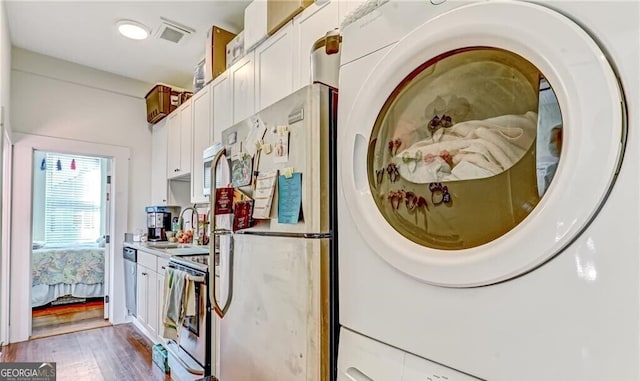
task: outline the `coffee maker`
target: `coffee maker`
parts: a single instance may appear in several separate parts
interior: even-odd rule
[[[148,241],[167,241],[166,231],[171,229],[171,213],[168,207],[160,206],[152,206],[146,207],[147,217],[147,229],[148,227],[147,238]]]

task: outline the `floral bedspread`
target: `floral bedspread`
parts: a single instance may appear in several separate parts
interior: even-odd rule
[[[32,261],[32,287],[39,284],[54,285],[60,283],[73,284],[77,283],[92,284],[104,283],[104,259],[105,253],[104,248],[93,247],[83,248],[45,249],[33,250]]]

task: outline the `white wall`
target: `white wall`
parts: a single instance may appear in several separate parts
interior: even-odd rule
[[[2,126],[0,126],[0,142],[3,142],[10,137],[11,128],[9,110],[10,112],[10,83],[11,43],[4,1],[0,1],[0,104],[4,113]],[[9,269],[8,265],[9,251],[9,241],[7,233],[9,229],[8,218],[2,218],[3,223],[0,222],[0,241],[1,245],[0,256],[0,342],[8,342],[8,293]],[[8,197],[4,195],[3,184],[0,184],[0,194],[3,194],[3,201],[0,205],[0,215],[7,216],[10,210],[7,206]],[[0,144],[0,158],[3,162],[0,166],[0,179],[4,179],[4,175],[3,168],[10,163],[5,163],[3,159],[3,144]]]
[[[121,254],[124,232],[146,227],[144,208],[150,201],[150,158],[151,134],[146,121],[146,108],[144,96],[152,85],[14,47],[11,53],[11,123],[15,137],[13,191],[11,268],[12,272],[10,342],[27,340],[31,328],[29,268],[30,237],[31,223],[31,175],[32,149],[112,157],[118,156],[116,179],[126,173],[126,179],[117,180],[116,187],[127,186],[115,192],[115,233],[112,238],[111,269],[109,292],[111,302],[109,308],[111,321],[116,324],[125,321],[122,258]]]
[[[12,122],[13,130],[17,132],[128,147],[131,153],[129,187],[129,203],[127,231],[146,227],[144,208],[150,201],[150,182],[151,134],[146,121],[146,107],[144,96],[153,85],[57,59],[14,47],[13,52],[11,78]],[[125,237],[112,237],[116,240],[121,240]]]

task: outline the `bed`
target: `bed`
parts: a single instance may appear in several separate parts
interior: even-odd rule
[[[56,300],[60,297],[69,295],[80,298],[103,297],[104,293],[105,248],[96,246],[67,247],[67,248],[41,248],[32,250],[32,307],[42,306]]]

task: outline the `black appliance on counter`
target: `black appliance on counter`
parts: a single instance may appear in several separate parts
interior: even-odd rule
[[[161,206],[149,206],[145,208],[147,213],[147,229],[148,227],[147,237],[148,241],[167,241],[166,231],[171,230],[171,212],[169,211],[169,207]]]

